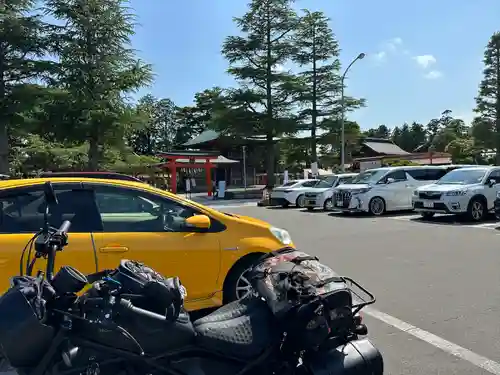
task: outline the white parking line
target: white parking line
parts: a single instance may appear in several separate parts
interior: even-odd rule
[[[495,375],[500,375],[500,363],[496,362],[440,337],[412,325],[392,316],[372,308],[368,307],[362,311],[366,314],[395,328],[413,336],[437,348],[454,356],[470,363]]]
[[[417,219],[421,219],[421,215],[400,215],[402,216],[397,216],[385,217],[388,219],[402,221],[406,221],[413,222],[419,224],[436,225],[434,224],[442,225],[457,226],[455,227],[466,228],[485,229],[494,230],[500,227],[500,222],[490,222],[478,224],[468,224],[456,223],[452,221],[448,222],[439,222],[435,223],[431,220],[415,220]]]

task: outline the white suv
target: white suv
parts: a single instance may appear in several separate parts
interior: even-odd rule
[[[467,216],[468,219],[475,221],[482,221],[489,211],[493,210],[495,198],[500,191],[500,167],[482,166],[477,166],[458,169],[451,171],[434,184],[422,186],[416,189],[412,198],[412,202],[414,209],[427,219],[437,214],[455,214]]]
[[[341,185],[334,189],[333,196],[333,208],[345,212],[368,212],[374,215],[381,215],[387,211],[412,210],[412,195],[414,190],[418,187],[436,181],[446,174],[448,167],[436,166],[406,166],[404,167],[387,167],[368,170],[361,173],[349,184]]]
[[[326,177],[311,189],[305,192],[305,206],[308,210],[312,210],[315,208],[321,208],[327,211],[333,209],[332,201],[332,197],[335,186],[336,187],[343,184],[349,183],[359,174],[355,173],[344,173]]]

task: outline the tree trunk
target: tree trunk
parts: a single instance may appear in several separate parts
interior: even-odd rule
[[[91,139],[89,143],[88,158],[88,170],[91,171],[97,171],[99,164],[99,145],[97,140],[95,139]]]
[[[496,55],[496,100],[495,107],[496,105],[495,112],[495,137],[496,143],[495,141],[496,149],[496,165],[500,165],[500,48],[497,48]]]
[[[273,125],[273,113],[272,90],[272,70],[273,64],[271,46],[272,41],[271,38],[271,22],[270,5],[268,1],[267,6],[267,28],[266,32],[267,54],[267,71],[266,94],[267,115],[265,120],[267,132],[266,136],[267,156],[267,186],[273,187],[275,182],[274,167],[275,153],[273,136],[274,138]]]
[[[98,130],[96,125],[93,124],[91,134],[89,141],[88,160],[88,171],[97,171],[99,167],[100,157],[101,156],[100,149],[100,142]]]
[[[313,71],[312,104],[311,129],[311,162],[317,162],[317,144],[316,140],[317,118],[317,72],[316,49],[316,45],[315,41],[316,36],[315,33],[315,29],[313,29],[313,37],[312,39],[313,43],[312,47],[313,55]]]
[[[5,100],[6,92],[5,88],[4,73],[4,51],[0,44],[0,173],[4,174],[8,174],[10,172],[9,163],[9,153],[8,130],[8,120],[6,117],[7,110]]]
[[[275,167],[275,145],[274,140],[272,134],[268,134],[266,137],[267,159],[266,157],[267,182],[267,186],[273,187],[275,183],[275,177],[274,173]]]
[[[0,115],[0,173],[5,174],[9,174],[10,170],[9,159],[9,152],[8,131],[8,127],[7,123],[6,118]]]

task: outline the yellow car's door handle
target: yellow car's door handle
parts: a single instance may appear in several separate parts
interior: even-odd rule
[[[120,246],[106,246],[108,247],[103,247],[99,249],[100,252],[105,253],[121,253],[126,252],[130,249],[128,247]]]

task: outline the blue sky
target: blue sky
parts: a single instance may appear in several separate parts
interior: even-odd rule
[[[408,1],[394,0],[298,0],[295,7],[323,11],[331,20],[331,26],[336,34],[342,49],[340,59],[345,66],[362,51],[368,55],[349,71],[347,95],[367,98],[367,107],[350,115],[351,119],[358,121],[363,129],[383,124],[392,127],[406,122],[419,121],[425,123],[446,109],[452,110],[455,115],[469,122],[473,115],[474,99],[481,76],[483,51],[492,33],[500,29],[500,1],[496,0],[433,0]],[[141,94],[149,92],[158,97],[168,97],[178,105],[188,105],[192,103],[194,93],[216,85],[226,87],[233,85],[234,81],[226,72],[227,64],[220,52],[224,37],[238,33],[231,17],[241,15],[246,11],[247,0],[207,0],[159,1],[131,0],[130,4],[137,14],[139,24],[132,44],[141,58],[152,64],[156,75],[155,82],[150,88],[142,90]]]

